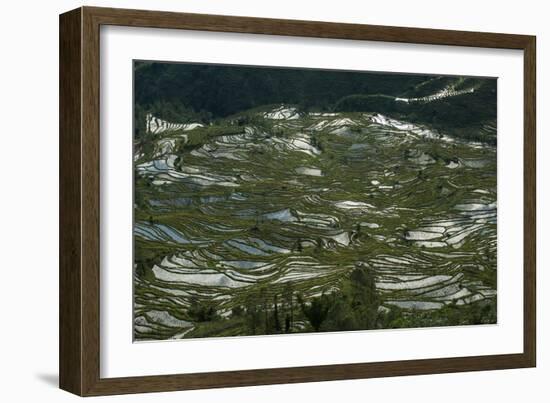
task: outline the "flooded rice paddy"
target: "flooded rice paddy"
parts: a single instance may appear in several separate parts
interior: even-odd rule
[[[291,107],[282,106],[252,113],[254,119],[238,124],[229,119],[219,124],[232,128],[209,136],[201,124],[170,123],[149,115],[147,124],[154,143],[148,151],[138,150],[135,155],[134,294],[134,333],[136,340],[147,340],[251,334],[244,322],[236,319],[251,294],[268,292],[274,297],[277,316],[277,296],[291,289],[304,305],[321,295],[330,295],[343,287],[342,282],[357,266],[366,267],[374,276],[379,312],[411,317],[436,314],[449,307],[456,309],[485,301],[496,304],[496,146],[466,141],[376,113],[300,113]],[[290,332],[307,331],[307,321],[296,307]],[[203,316],[191,313],[198,304],[207,304],[210,313]],[[193,133],[201,133],[200,141],[191,141]],[[218,323],[204,332],[208,321]],[[483,130],[495,132],[494,125],[487,125]]]

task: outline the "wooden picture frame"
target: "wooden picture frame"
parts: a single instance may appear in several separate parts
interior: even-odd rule
[[[366,25],[240,17],[86,7],[82,7],[60,15],[60,295],[60,388],[78,395],[85,396],[227,387],[336,380],[531,367],[536,366],[536,289],[535,285],[536,227],[535,117],[536,109],[536,42],[534,36]],[[294,36],[475,47],[523,50],[524,54],[524,223],[523,267],[524,285],[523,353],[498,355],[282,368],[118,378],[100,378],[99,256],[100,230],[99,114],[100,30],[101,25],[108,25]]]

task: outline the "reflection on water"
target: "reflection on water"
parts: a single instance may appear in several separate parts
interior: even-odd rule
[[[138,339],[189,338],[197,322],[185,315],[196,301],[208,300],[221,318],[228,317],[250,294],[262,287],[277,293],[289,283],[305,300],[337,290],[343,277],[359,264],[374,270],[381,311],[399,308],[407,312],[439,310],[451,304],[457,307],[496,297],[496,147],[463,141],[378,114],[320,114],[300,115],[294,109],[282,107],[263,114],[269,126],[244,126],[241,133],[210,138],[200,146],[178,153],[163,140],[151,155],[136,155],[136,220],[134,228],[136,256],[135,296],[135,334]],[[284,123],[290,125],[282,135],[277,134]],[[185,133],[192,133],[195,127],[185,126]],[[164,127],[157,120],[155,128]]]

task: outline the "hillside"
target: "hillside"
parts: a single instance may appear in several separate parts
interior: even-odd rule
[[[496,148],[490,144],[462,139],[425,125],[396,119],[379,112],[306,112],[297,105],[282,105],[251,108],[210,122],[186,120],[170,122],[152,114],[145,115],[142,125],[145,129],[135,142],[135,335],[138,340],[433,326],[496,322]],[[426,101],[437,102],[472,94],[468,92]],[[485,125],[486,136],[497,137],[494,125]],[[422,86],[410,90],[409,96],[422,96]],[[425,100],[395,101],[412,106]]]

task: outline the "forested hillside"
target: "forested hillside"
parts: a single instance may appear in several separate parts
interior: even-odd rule
[[[144,123],[146,114],[151,113],[160,118],[172,121],[199,121],[206,123],[247,110],[266,105],[283,103],[295,105],[300,112],[322,111],[341,112],[357,111],[382,113],[412,122],[427,124],[467,139],[495,143],[497,138],[484,136],[482,132],[472,133],[472,128],[479,128],[488,122],[496,120],[496,80],[460,77],[401,74],[384,74],[373,72],[330,71],[311,69],[301,69],[170,63],[136,62],[135,71],[136,135],[144,134]]]

